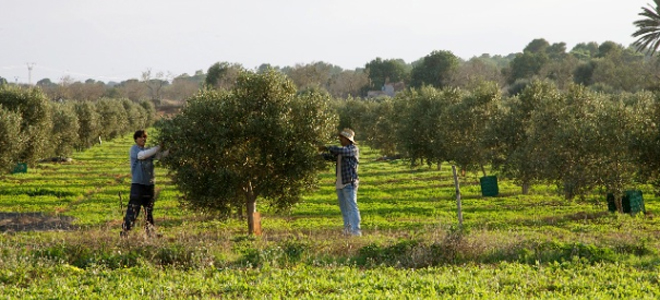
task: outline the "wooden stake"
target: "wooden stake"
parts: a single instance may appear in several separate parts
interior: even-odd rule
[[[457,202],[457,211],[458,217],[459,227],[462,227],[463,219],[462,212],[461,197],[459,183],[457,174],[456,167],[455,165],[452,165],[452,170],[455,183],[456,196]]]

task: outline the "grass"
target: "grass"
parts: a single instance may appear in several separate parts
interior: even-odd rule
[[[130,186],[128,150],[133,141],[127,136],[75,154],[72,164],[44,163],[22,174],[0,176],[0,297],[9,299],[74,298],[250,298],[350,299],[447,298],[527,299],[532,298],[618,298],[653,299],[660,296],[658,271],[660,239],[659,222],[652,214],[632,216],[608,213],[604,194],[595,194],[572,201],[565,201],[552,186],[535,185],[529,195],[522,195],[519,187],[500,177],[498,197],[482,197],[477,175],[469,174],[460,178],[464,226],[458,229],[454,186],[450,168],[446,163],[441,170],[426,166],[411,168],[406,160],[377,161],[377,152],[362,146],[361,179],[358,197],[364,236],[359,238],[342,236],[342,224],[333,184],[333,167],[319,175],[320,185],[287,213],[280,214],[261,206],[263,235],[258,237],[246,236],[246,220],[234,219],[220,220],[180,208],[179,194],[163,169],[157,169],[158,198],[154,214],[161,238],[146,238],[140,223],[127,239],[119,239],[119,232]],[[641,186],[648,212],[658,212],[658,199],[647,186]]]

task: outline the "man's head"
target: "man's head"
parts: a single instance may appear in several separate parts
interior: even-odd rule
[[[352,144],[356,144],[356,143],[354,139],[355,135],[354,131],[348,128],[344,128],[339,134],[340,142],[342,146],[346,146],[352,143]]]
[[[141,147],[144,147],[147,138],[147,134],[145,130],[137,130],[134,134],[134,140],[137,145]]]

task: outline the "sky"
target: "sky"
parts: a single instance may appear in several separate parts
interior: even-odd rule
[[[551,43],[565,42],[569,50],[578,43],[611,41],[627,46],[635,40],[630,36],[636,29],[632,22],[641,18],[642,7],[649,7],[651,0],[379,0],[146,0],[0,0],[0,76],[11,82],[34,84],[45,77],[58,84],[64,77],[80,81],[91,79],[106,82],[140,78],[142,73],[149,70],[154,74],[160,72],[175,77],[185,73],[192,75],[197,71],[205,72],[216,62],[238,63],[251,70],[265,63],[280,67],[302,65],[321,61],[351,70],[361,68],[374,59],[403,59],[407,64],[438,50],[450,51],[463,60],[486,53],[493,55],[506,55],[519,52],[533,39],[542,38]]]

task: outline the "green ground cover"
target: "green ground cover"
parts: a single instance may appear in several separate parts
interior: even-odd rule
[[[521,195],[520,188],[505,180],[499,180],[499,197],[482,197],[477,175],[469,174],[460,178],[463,205],[464,227],[458,230],[453,179],[449,165],[411,168],[406,160],[378,161],[378,153],[366,147],[361,148],[359,203],[364,237],[346,237],[341,234],[342,223],[333,186],[334,174],[331,166],[321,175],[318,188],[305,195],[304,200],[287,213],[278,213],[261,205],[263,236],[247,237],[247,221],[238,219],[221,220],[179,207],[179,194],[163,169],[157,169],[157,199],[155,217],[161,238],[147,238],[139,224],[129,238],[119,239],[119,232],[130,186],[128,150],[133,143],[129,135],[75,154],[73,163],[43,163],[23,174],[0,176],[0,299],[131,299],[145,297],[160,299],[184,298],[408,299],[435,298],[494,299],[565,298],[604,299],[615,298],[654,299],[660,297],[659,221],[651,214],[634,216],[608,213],[604,195],[596,193],[573,201],[564,200],[552,186],[534,186],[529,195]],[[658,199],[647,186],[638,186],[643,191],[647,212],[658,212]]]

